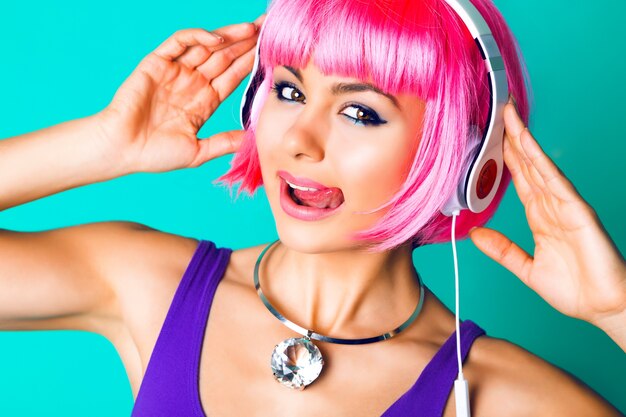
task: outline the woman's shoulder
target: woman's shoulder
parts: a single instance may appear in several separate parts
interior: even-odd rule
[[[96,237],[100,242],[99,259],[95,262],[105,275],[116,296],[117,304],[117,315],[124,324],[145,323],[144,319],[154,314],[160,318],[163,303],[169,304],[181,278],[199,244],[199,240],[158,230],[143,224],[134,222],[116,221],[93,225],[92,228],[101,228]],[[152,318],[148,322],[154,322],[154,315]]]
[[[470,390],[476,393],[472,406],[476,415],[485,416],[495,415],[520,416],[556,415],[579,416],[618,416],[622,415],[594,391],[571,374],[518,345],[506,340],[485,335],[476,339],[464,367],[464,372],[470,384]]]
[[[213,244],[217,248],[223,248],[218,244],[207,238],[193,238],[162,231],[137,223],[130,223],[123,226],[126,231],[115,234],[115,238],[111,240],[109,247],[115,246],[115,256],[106,256],[110,264],[108,273],[117,294],[119,313],[125,325],[134,333],[146,332],[152,336],[158,333],[177,289],[202,241]],[[223,280],[230,283],[252,285],[248,275],[264,245],[240,249],[224,248],[232,250]]]
[[[153,282],[172,279],[176,274],[170,273],[186,268],[199,243],[198,239],[188,237],[162,231],[140,223],[123,221],[101,222],[99,237],[102,242],[100,254],[102,263],[107,265],[107,274],[117,293],[122,295],[135,285],[149,285]]]
[[[125,315],[124,320],[145,328],[146,323],[154,322],[155,326],[160,326],[175,293],[194,256],[203,241],[212,244],[217,248],[223,247],[208,238],[194,238],[161,231],[138,223],[130,223],[123,226],[126,231],[116,234],[107,247],[115,247],[115,256],[106,256],[109,263],[109,275],[119,299],[120,314]],[[264,245],[238,249],[222,248],[232,250],[223,280],[232,283],[250,284],[251,280],[247,279],[256,259]]]

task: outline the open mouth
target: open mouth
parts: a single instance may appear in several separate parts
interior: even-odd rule
[[[284,211],[291,216],[302,220],[306,220],[310,221],[319,220],[332,215],[337,212],[343,207],[344,199],[343,194],[340,189],[336,188],[315,189],[311,188],[290,185],[284,178],[280,178],[280,204]]]
[[[319,190],[303,187],[297,187],[287,181],[287,189],[289,196],[297,205],[311,207],[319,209],[334,209],[341,205],[344,201],[344,197],[342,191],[337,188],[328,188]]]

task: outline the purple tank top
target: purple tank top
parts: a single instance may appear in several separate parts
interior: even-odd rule
[[[170,417],[174,416],[197,417],[210,417],[205,414],[201,404],[199,390],[199,365],[203,340],[213,298],[217,287],[225,272],[232,250],[227,248],[217,248],[213,242],[201,239],[178,286],[150,358],[132,413],[131,417]],[[381,417],[397,417],[415,415],[423,417],[441,417],[457,375],[455,331],[440,348],[419,376],[413,386],[389,407]],[[464,361],[474,340],[486,332],[469,319],[461,322],[461,354]]]

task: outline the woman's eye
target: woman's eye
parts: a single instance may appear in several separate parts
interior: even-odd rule
[[[375,112],[360,105],[352,104],[344,108],[347,109],[352,109],[348,112],[340,113],[356,124],[366,126],[370,125],[375,126],[387,123],[387,122],[379,118]],[[293,85],[283,82],[274,83],[271,89],[279,100],[288,102],[292,101],[299,102],[305,102],[304,95]]]
[[[355,124],[372,125],[378,125],[383,124],[387,122],[380,119],[375,113],[360,106],[356,105],[351,105],[345,108],[352,110],[348,113],[352,115],[351,116],[345,113],[341,113],[345,115],[350,119],[353,120]]]
[[[279,100],[288,101],[303,101],[303,96],[301,92],[295,87],[285,83],[275,83],[272,89],[275,93]]]

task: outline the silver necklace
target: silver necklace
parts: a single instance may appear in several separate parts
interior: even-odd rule
[[[398,327],[388,332],[378,336],[358,339],[344,339],[325,336],[304,328],[288,320],[275,309],[263,293],[260,287],[258,270],[262,259],[268,249],[280,240],[276,240],[268,245],[260,254],[256,262],[254,270],[254,284],[257,292],[262,301],[269,311],[285,325],[294,331],[304,336],[300,338],[289,338],[276,345],[272,353],[270,364],[271,369],[276,380],[289,388],[302,390],[313,382],[321,373],[324,363],[322,355],[319,349],[311,340],[312,339],[331,343],[356,345],[372,343],[392,338],[404,330],[415,321],[422,308],[424,300],[424,286],[418,273],[417,277],[420,288],[420,299],[414,311],[408,319]]]

